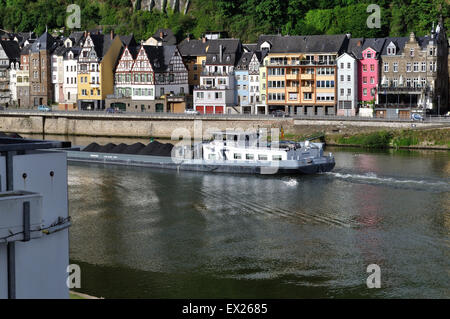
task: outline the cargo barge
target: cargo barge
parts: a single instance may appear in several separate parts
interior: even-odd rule
[[[145,147],[123,145],[97,148],[90,146],[77,150],[66,150],[68,162],[80,162],[155,168],[203,172],[270,175],[279,174],[313,174],[331,171],[335,166],[335,159],[331,153],[325,156],[322,143],[313,143],[307,140],[303,142],[281,142],[275,147],[269,144],[265,145],[261,142],[258,135],[242,133],[224,133],[213,134],[214,140],[196,144],[192,146],[176,146],[154,142]],[[158,148],[163,156],[151,155],[147,154],[158,154]]]

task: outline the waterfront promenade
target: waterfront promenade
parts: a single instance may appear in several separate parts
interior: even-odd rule
[[[450,118],[428,118],[422,122],[414,122],[410,120],[354,117],[321,116],[302,116],[276,117],[264,115],[194,115],[167,113],[127,113],[109,114],[105,112],[94,112],[90,111],[78,112],[67,112],[63,111],[43,112],[32,110],[19,110],[17,111],[1,111],[0,116],[0,131],[27,134],[40,134],[94,136],[129,137],[148,138],[146,137],[170,138],[175,128],[185,128],[193,134],[195,124],[201,120],[203,132],[212,129],[218,129],[223,130],[231,128],[251,129],[264,128],[282,128],[286,134],[312,133],[322,131],[346,133],[351,134],[383,129],[433,128],[450,127]]]

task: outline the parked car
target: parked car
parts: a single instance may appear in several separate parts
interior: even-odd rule
[[[414,121],[424,121],[424,119],[422,115],[415,113],[413,114],[411,114],[411,119]]]
[[[185,112],[185,114],[192,115],[199,115],[200,113],[199,111],[192,109],[186,109]]]
[[[50,107],[49,107],[45,105],[39,105],[37,109],[39,111],[45,112],[49,112],[51,111]]]

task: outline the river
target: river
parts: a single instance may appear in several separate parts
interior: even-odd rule
[[[70,164],[69,169],[69,207],[73,222],[70,232],[70,262],[80,265],[82,273],[82,292],[104,298],[450,298],[450,151],[370,151],[358,149],[328,148],[336,156],[337,166],[332,173],[310,176],[286,177],[210,174],[105,166],[94,164]],[[381,268],[381,289],[367,289],[367,265],[376,264]],[[89,144],[94,138],[72,139],[75,144]],[[123,139],[106,139],[102,142],[128,142]]]

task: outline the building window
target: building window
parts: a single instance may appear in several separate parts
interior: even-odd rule
[[[409,72],[411,72],[411,63],[407,63],[406,67],[406,71]]]
[[[267,161],[268,159],[267,155],[260,155],[262,154],[258,155],[258,160],[261,161]]]
[[[410,56],[413,57],[414,57],[414,50],[412,47],[410,50]]]
[[[363,91],[363,95],[366,96],[367,96],[367,88],[364,88]]]
[[[367,72],[367,65],[363,65],[363,72]]]
[[[389,72],[389,63],[385,62],[384,65],[384,72]]]
[[[419,63],[418,62],[414,62],[413,66],[414,70],[414,72],[419,72]]]
[[[349,75],[347,75],[347,81],[350,82],[351,80],[351,76]]]
[[[367,77],[363,77],[363,84],[367,84]]]
[[[374,72],[375,70],[375,65],[373,64],[371,64],[370,67],[371,72]]]
[[[426,72],[426,62],[422,62],[421,65],[421,70],[422,72]]]
[[[398,72],[398,63],[396,62],[394,62],[393,66],[393,70],[394,72]]]

